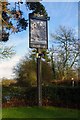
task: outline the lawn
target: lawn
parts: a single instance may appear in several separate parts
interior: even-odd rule
[[[51,107],[38,107],[40,108],[36,107],[15,107],[13,108],[3,108],[2,113],[2,118],[55,118],[53,119],[58,118],[71,118],[69,119],[74,118],[79,119],[80,117],[80,110],[70,109],[63,108]]]

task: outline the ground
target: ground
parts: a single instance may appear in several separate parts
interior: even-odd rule
[[[38,107],[40,108],[36,107],[16,107],[12,108],[3,108],[2,113],[2,118],[71,118],[69,119],[74,118],[79,119],[80,117],[80,110],[72,109],[65,108],[51,107]]]

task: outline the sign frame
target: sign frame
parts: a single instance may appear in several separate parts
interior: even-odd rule
[[[40,48],[48,49],[48,20],[51,18],[47,17],[48,18],[41,17],[31,16],[33,15],[29,14],[29,47],[32,48],[38,48],[42,49]],[[45,22],[45,33],[44,31],[45,36],[45,40],[42,41],[46,43],[45,44],[41,43],[41,41],[40,40],[36,41],[36,39],[32,40],[31,36],[32,38],[32,28],[31,30],[32,25],[31,20],[35,23],[35,21],[40,22]],[[39,29],[38,30],[41,32]],[[38,23],[38,25],[39,25],[39,24]],[[33,27],[33,29],[34,29],[34,28]],[[36,28],[36,30],[37,30],[37,29]],[[36,34],[35,33],[35,35],[36,35]],[[40,38],[41,38],[41,37],[40,36]]]

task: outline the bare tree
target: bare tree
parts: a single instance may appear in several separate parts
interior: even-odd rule
[[[80,47],[79,43],[80,44],[77,38],[76,39],[75,31],[72,29],[68,28],[64,26],[60,26],[59,29],[54,33],[56,34],[51,34],[51,35],[53,39],[52,43],[53,43],[54,48],[54,52],[56,56],[55,57],[57,65],[57,69],[61,72],[62,79],[66,78],[64,77],[65,75],[67,80],[68,72],[69,71],[72,69],[76,69],[74,68],[77,67],[78,63],[79,51]]]
[[[0,59],[11,58],[15,53],[14,49],[13,51],[13,46],[8,47],[4,45],[1,43],[0,44]]]

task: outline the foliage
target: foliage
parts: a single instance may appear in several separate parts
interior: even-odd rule
[[[24,2],[15,2],[14,4],[14,8],[12,4],[13,3],[5,2],[0,2],[0,6],[2,9],[2,14],[1,18],[2,22],[2,38],[0,37],[3,42],[4,40],[4,42],[8,40],[9,39],[9,35],[12,33],[15,33],[20,32],[24,30],[26,30],[26,29],[28,26],[28,19],[26,19],[26,15],[25,17],[23,13],[25,12],[21,9],[21,7],[23,3]],[[28,10],[31,10],[31,14],[34,15],[34,14],[38,14],[42,15],[46,17],[47,15],[47,13],[43,5],[39,2],[26,2],[24,6],[26,6],[27,9],[26,9],[28,13]],[[1,33],[0,35],[1,37]]]
[[[48,65],[50,64],[44,61],[42,61],[42,83],[45,84],[50,84],[53,79],[53,75],[51,67],[52,66]]]
[[[34,60],[35,60],[37,56],[37,52],[39,55],[39,56],[47,62],[50,62],[49,54],[49,50],[45,49],[40,49],[39,52],[36,50],[38,49],[33,49],[30,54],[30,58]]]
[[[79,96],[80,87],[78,86],[74,87],[70,87],[66,86],[68,87],[62,86],[47,86],[49,87],[45,87],[45,91],[43,93],[43,97],[44,95],[46,99],[47,97],[48,101],[51,101],[51,105],[55,105],[53,104],[60,106],[68,106],[66,107],[70,106],[68,107],[73,107],[73,106],[77,108],[80,106],[78,106],[79,104],[80,97]]]
[[[74,86],[76,87],[68,86],[62,86],[56,85],[58,86],[54,85],[56,86],[51,85],[53,86],[43,86],[42,89],[42,102],[44,106],[57,106],[71,108],[69,107],[74,108],[78,108],[76,109],[80,108],[80,102],[79,104],[80,98],[80,86]],[[3,87],[3,92],[2,90],[3,95],[2,97],[3,101],[3,105],[16,106],[16,107],[19,106],[33,106],[37,105],[37,87],[25,88],[27,87],[25,87],[9,86],[7,87]],[[18,103],[22,102],[21,103],[21,104]]]
[[[72,86],[72,87],[77,86],[79,85],[80,87],[80,80],[73,79],[75,80],[69,79],[71,80],[56,80],[52,81],[53,86],[54,85],[65,86],[67,87]]]
[[[3,78],[1,82],[2,86],[6,87],[12,85],[16,84],[16,80],[11,79]]]
[[[16,76],[17,82],[18,80],[19,85],[26,86],[31,86],[33,84],[34,86],[36,79],[36,65],[35,61],[32,61],[28,59],[21,61],[16,67],[14,70]]]
[[[26,86],[24,85],[28,86],[31,85],[29,86],[37,85],[37,80],[36,75],[37,77],[36,73],[37,75],[36,71],[37,73],[37,64],[35,60],[34,59],[30,59],[25,57],[25,59],[20,62],[15,68],[14,71],[16,76],[17,82],[18,80],[19,85]],[[51,67],[47,62],[43,61],[41,61],[41,72],[42,74],[41,75],[42,83],[47,84],[48,82],[49,84],[52,79],[52,72]]]

